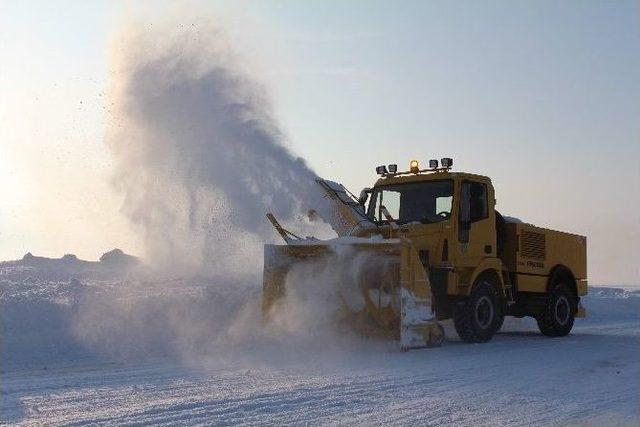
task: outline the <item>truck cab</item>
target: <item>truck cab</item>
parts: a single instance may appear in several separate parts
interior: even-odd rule
[[[502,216],[496,209],[495,191],[489,177],[474,174],[451,171],[452,159],[442,159],[443,167],[437,167],[437,161],[431,160],[429,169],[420,169],[417,161],[411,161],[409,172],[398,172],[395,166],[377,168],[380,178],[367,193],[364,209],[368,218],[378,227],[375,231],[368,230],[362,234],[387,233],[387,237],[403,237],[410,240],[429,276],[435,311],[439,319],[453,318],[459,335],[466,341],[481,342],[488,340],[501,326],[505,315],[535,317],[543,334],[554,336],[565,335],[571,330],[574,317],[586,314],[580,304],[580,297],[586,294],[586,237],[542,228]]]

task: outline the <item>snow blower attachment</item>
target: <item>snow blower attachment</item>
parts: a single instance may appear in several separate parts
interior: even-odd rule
[[[281,226],[270,212],[267,217],[287,245],[265,245],[264,253],[263,300],[263,316],[266,323],[286,302],[288,274],[291,270],[304,264],[322,263],[332,269],[345,270],[336,272],[339,278],[336,288],[342,307],[335,322],[347,323],[361,334],[399,339],[401,350],[440,346],[444,339],[444,331],[437,321],[433,311],[429,279],[417,253],[407,238],[383,238],[380,234],[369,237],[353,237],[345,234],[335,239],[323,241],[312,238],[302,239]],[[331,217],[333,227],[343,233],[378,228],[364,214],[361,205],[338,184],[320,180],[318,182],[335,208],[330,215],[325,214],[323,218]],[[330,286],[319,282],[319,286]]]
[[[358,331],[365,334],[399,339],[402,351],[414,348],[440,346],[444,338],[443,328],[437,323],[431,307],[431,298],[429,280],[415,250],[407,239],[374,239],[353,237],[322,241],[289,240],[288,245],[265,245],[263,287],[263,314],[266,322],[279,307],[278,302],[286,302],[287,276],[292,267],[305,263],[323,262],[329,265],[343,266],[345,260],[354,264],[355,271],[340,272],[343,278],[337,288],[343,307],[339,321],[347,321]]]

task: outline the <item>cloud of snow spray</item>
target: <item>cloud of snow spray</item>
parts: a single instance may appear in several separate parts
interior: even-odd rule
[[[75,334],[84,343],[98,352],[120,357],[145,357],[158,354],[176,356],[188,363],[206,367],[218,366],[222,362],[239,362],[280,364],[299,361],[331,361],[336,354],[343,360],[344,351],[359,348],[362,342],[346,322],[340,322],[344,317],[345,304],[354,311],[362,310],[365,303],[360,289],[362,272],[369,270],[374,259],[369,255],[352,251],[345,247],[335,247],[332,255],[294,264],[285,278],[286,296],[271,309],[270,323],[263,327],[260,291],[236,285],[234,281],[221,282],[217,279],[189,278],[168,279],[154,275],[147,281],[135,279],[109,291],[88,295],[79,305],[80,309],[75,320]]]
[[[329,325],[341,303],[336,288],[345,278],[335,261],[306,264],[293,269],[286,282],[290,290],[283,312],[276,317],[276,328],[265,335],[261,327],[260,298],[263,242],[275,240],[275,233],[263,215],[269,211],[298,231],[327,237],[328,226],[308,220],[307,209],[316,208],[323,201],[312,170],[283,146],[284,136],[274,120],[265,90],[253,81],[225,44],[221,31],[208,25],[168,27],[130,31],[117,45],[110,98],[112,118],[106,140],[116,160],[115,186],[125,195],[123,211],[144,235],[147,261],[162,275],[125,286],[113,294],[88,301],[78,317],[76,333],[85,343],[120,354],[137,355],[155,348],[184,357],[221,352],[221,348],[244,348],[248,343],[281,348],[284,341],[295,346],[311,342],[315,345],[330,342]],[[353,256],[340,256],[345,262]]]
[[[257,272],[263,241],[274,240],[274,231],[264,217],[266,212],[272,212],[285,223],[299,221],[298,227],[309,223],[304,214],[317,202],[316,174],[302,160],[292,155],[284,146],[284,136],[274,119],[269,101],[264,89],[254,82],[226,45],[222,32],[210,25],[200,23],[192,26],[166,26],[150,31],[146,28],[127,33],[117,45],[111,94],[113,119],[106,140],[116,159],[116,186],[125,196],[123,211],[144,235],[148,260],[156,266],[170,266],[170,270],[211,275],[229,274],[236,277]]]

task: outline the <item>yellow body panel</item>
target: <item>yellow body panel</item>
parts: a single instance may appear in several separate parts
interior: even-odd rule
[[[510,223],[506,225],[508,246],[505,252],[505,262],[507,270],[526,274],[549,275],[552,269],[560,264],[572,271],[575,280],[587,279],[586,237],[539,227],[523,223]]]
[[[517,287],[518,291],[523,292],[527,292],[542,293],[546,292],[547,287],[548,283],[548,276],[543,276],[533,275],[517,274],[516,277]]]

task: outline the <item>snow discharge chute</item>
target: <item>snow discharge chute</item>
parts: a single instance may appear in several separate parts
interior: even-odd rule
[[[429,279],[415,249],[406,238],[384,238],[382,229],[377,233],[377,226],[365,215],[363,207],[339,184],[323,180],[316,180],[330,202],[324,212],[317,213],[331,225],[340,237],[331,240],[303,239],[281,227],[273,215],[268,214],[269,219],[285,241],[285,245],[264,245],[263,316],[267,323],[288,303],[287,297],[288,277],[292,269],[307,265],[321,263],[335,274],[336,293],[342,303],[335,319],[336,323],[347,323],[361,333],[398,339],[402,350],[439,346],[444,338],[443,329],[437,322],[432,306],[432,299]],[[357,237],[367,233],[369,237]]]

